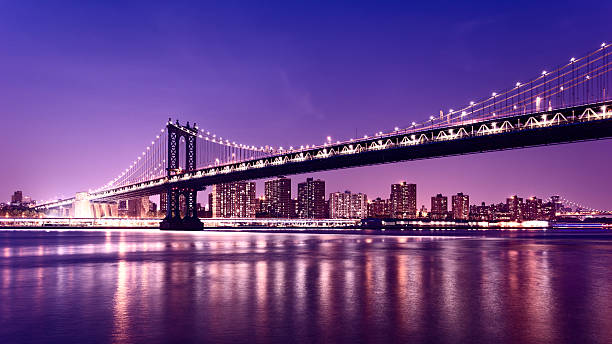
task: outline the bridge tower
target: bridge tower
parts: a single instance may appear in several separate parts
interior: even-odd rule
[[[180,125],[178,120],[173,124],[170,118],[166,127],[168,137],[167,162],[167,175],[169,179],[174,175],[196,170],[197,147],[196,142],[198,131],[196,124],[190,127],[189,122],[184,126]],[[197,188],[190,186],[168,186],[166,190],[166,194],[161,196],[167,197],[167,209],[166,216],[160,225],[160,229],[175,230],[200,230],[204,227],[197,215]],[[180,141],[182,137],[185,141],[185,168],[180,167]],[[186,210],[185,216],[181,219],[180,207],[181,195],[183,195]]]

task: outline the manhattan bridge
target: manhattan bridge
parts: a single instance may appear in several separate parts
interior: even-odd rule
[[[145,196],[162,195],[167,198],[167,214],[160,227],[167,229],[201,229],[202,225],[196,214],[197,192],[215,184],[327,170],[475,153],[612,138],[612,106],[610,68],[612,47],[604,42],[598,49],[580,58],[572,58],[556,68],[543,71],[533,78],[467,103],[462,107],[430,116],[421,122],[413,122],[410,126],[334,142],[329,137],[325,144],[287,147],[257,146],[239,143],[216,135],[208,129],[199,128],[198,124],[169,119],[157,133],[153,133],[153,140],[138,156],[106,184],[71,198],[44,202],[36,207],[45,211],[82,204],[100,204]],[[187,212],[181,217],[181,201]]]

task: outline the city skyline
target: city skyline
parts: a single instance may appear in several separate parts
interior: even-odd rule
[[[172,6],[166,11],[132,5],[114,16],[114,30],[100,30],[99,24],[108,22],[112,7],[84,4],[61,13],[40,8],[38,13],[16,4],[3,4],[1,31],[6,32],[2,39],[14,54],[2,57],[6,80],[20,80],[16,83],[1,82],[7,135],[3,135],[4,158],[14,162],[14,168],[1,170],[0,193],[22,188],[35,199],[69,197],[94,185],[100,185],[131,161],[170,114],[195,122],[220,134],[247,143],[281,146],[322,143],[328,135],[337,140],[409,124],[510,85],[596,48],[609,35],[603,20],[596,20],[611,5],[599,4],[600,10],[592,11],[587,4],[574,14],[587,17],[592,24],[578,35],[569,22],[548,22],[558,35],[552,36],[536,22],[543,5],[533,4],[527,14],[501,4],[487,4],[480,12],[507,10],[497,18],[494,27],[504,30],[508,44],[500,46],[491,36],[492,22],[460,19],[454,14],[474,10],[466,6],[451,7],[435,15],[448,24],[419,36],[402,34],[429,19],[418,6],[406,12],[404,8],[375,9],[367,5],[351,7],[347,16],[328,21],[346,7],[330,5],[326,7],[288,5],[270,12],[244,10],[239,17],[230,8],[218,8],[219,19],[211,18],[210,24],[188,20],[176,27],[172,13],[184,15],[183,9]],[[375,196],[384,184],[405,180],[424,186],[422,194],[455,193],[469,188],[471,196],[487,202],[514,194],[561,194],[597,208],[607,208],[611,186],[606,174],[612,163],[600,154],[611,149],[610,142],[602,141],[395,164],[312,174],[314,178],[325,179],[329,188],[341,191],[359,183],[365,186],[358,191]],[[237,24],[231,29],[223,28],[218,38],[194,38],[223,18]],[[240,33],[260,24],[267,29],[244,41]],[[545,13],[550,16],[565,10],[572,5],[563,3]],[[276,11],[286,11],[294,24],[275,17]],[[315,29],[305,24],[315,16],[322,26]],[[521,32],[538,32],[527,41],[521,39]],[[165,36],[163,42],[149,31],[152,27]],[[135,10],[144,13],[135,23],[131,15]],[[513,23],[521,18],[528,24],[517,28]],[[198,14],[210,14],[211,8],[198,8]],[[141,59],[160,49],[159,57]],[[361,31],[369,32],[357,42],[354,38]],[[74,25],[84,28],[79,35],[71,30]],[[370,14],[365,24],[358,19],[366,12]],[[337,32],[333,40],[325,40],[328,32]],[[141,51],[130,46],[135,42],[142,42]],[[43,44],[44,38],[52,39],[56,45]],[[592,166],[587,179],[583,166]],[[289,46],[291,53],[277,49],[281,46]],[[35,24],[24,31],[23,24],[31,22]],[[340,26],[350,29],[345,33],[336,31]],[[419,197],[418,205],[427,204],[427,200]],[[348,50],[354,58],[346,60]],[[298,49],[298,41],[307,49]]]

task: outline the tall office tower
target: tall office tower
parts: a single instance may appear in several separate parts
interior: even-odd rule
[[[346,191],[342,193],[338,192],[330,193],[329,198],[329,217],[333,219],[344,218],[351,218],[351,195],[350,191]]]
[[[307,178],[306,182],[300,183],[298,185],[298,218],[325,218],[326,214],[325,187],[325,182],[322,180],[313,180],[313,178]]]
[[[395,218],[416,218],[417,213],[416,200],[416,184],[408,184],[403,181],[402,183],[391,185],[390,208],[391,216]]]
[[[518,197],[519,196],[515,195],[508,198],[507,197],[506,203],[510,217],[510,220],[515,221],[521,221],[523,218],[522,210],[523,206],[523,199]]]
[[[291,179],[284,177],[280,177],[276,179],[265,181],[265,189],[264,193],[265,197],[264,207],[269,217],[276,218],[290,218],[292,213],[291,206]]]
[[[213,208],[212,213],[214,218],[229,218],[233,217],[238,218],[254,218],[256,209],[255,184],[254,182],[236,182],[234,183],[224,183],[214,185],[212,191],[212,200]]]
[[[544,218],[542,210],[543,206],[542,204],[542,200],[536,197],[530,197],[525,200],[523,212],[523,218],[526,220],[540,220]]]
[[[441,194],[437,194],[436,196],[431,197],[431,210],[430,215],[431,219],[446,219],[448,212],[448,201],[447,197]]]
[[[459,220],[468,220],[470,212],[469,200],[469,196],[462,193],[457,194],[452,196],[452,206],[453,218]]]

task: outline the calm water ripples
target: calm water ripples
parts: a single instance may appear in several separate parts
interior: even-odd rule
[[[5,343],[258,343],[367,342],[516,343],[535,342],[612,343],[612,242],[604,239],[455,238],[285,234],[89,232],[0,232],[0,342]]]

